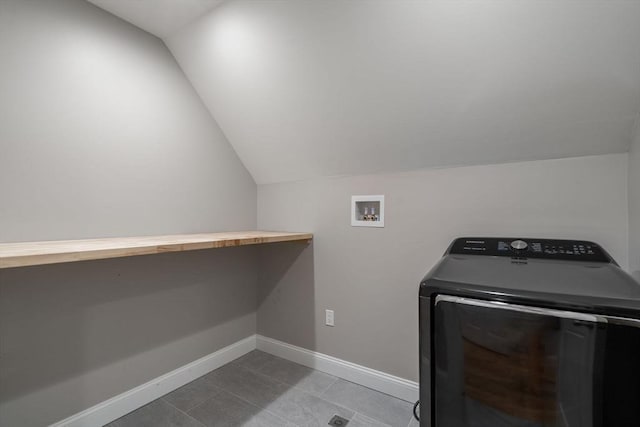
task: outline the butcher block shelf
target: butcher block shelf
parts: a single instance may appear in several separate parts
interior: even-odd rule
[[[0,268],[8,268],[101,259],[153,254],[250,245],[281,242],[301,241],[308,242],[314,237],[312,233],[260,231],[245,231],[243,232],[229,232],[194,234],[93,239],[79,240],[49,241],[10,243],[0,243]]]

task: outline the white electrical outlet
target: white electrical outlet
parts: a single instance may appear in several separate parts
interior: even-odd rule
[[[328,326],[335,326],[334,323],[334,311],[332,310],[325,310],[325,324]]]

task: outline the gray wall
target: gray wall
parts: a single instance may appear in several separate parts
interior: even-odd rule
[[[0,242],[249,229],[256,227],[256,186],[163,43],[158,39],[81,0],[4,0],[0,1],[0,215]],[[256,252],[252,248],[227,249],[5,270],[0,271],[0,426],[39,426],[54,422],[255,333]]]
[[[225,2],[164,39],[257,182],[265,184],[340,175],[372,174],[434,167],[484,164],[626,152],[635,114],[640,110],[640,81],[636,78],[640,65],[640,2],[623,0],[543,1],[533,0],[513,1],[371,0],[349,1],[237,0]]]
[[[256,323],[255,252],[246,248],[223,249],[0,270],[0,336],[2,356],[0,363],[0,425],[25,427],[48,425],[137,386],[255,333]]]
[[[10,241],[191,232],[254,228],[256,219],[255,184],[162,41],[82,0],[33,1],[3,0],[0,6],[0,141],[0,241]]]
[[[588,239],[600,242],[625,268],[628,264],[627,209],[627,154],[508,164],[326,179],[258,186],[258,225],[262,228],[305,230],[315,233],[313,246],[297,252],[291,249],[269,254],[269,261],[262,270],[259,290],[258,333],[412,380],[417,380],[418,335],[417,290],[420,279],[440,257],[453,238],[465,235],[507,235]],[[386,227],[382,229],[350,227],[350,196],[359,194],[384,194],[386,198]],[[335,327],[324,326],[324,309],[335,309]]]
[[[629,156],[629,180],[628,185],[629,193],[628,197],[629,209],[629,249],[630,269],[636,278],[640,281],[640,115],[636,123],[635,137],[631,145]]]

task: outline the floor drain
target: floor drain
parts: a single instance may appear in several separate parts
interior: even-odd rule
[[[328,424],[332,426],[340,427],[345,426],[348,424],[349,420],[341,417],[337,415],[334,415],[331,419]]]

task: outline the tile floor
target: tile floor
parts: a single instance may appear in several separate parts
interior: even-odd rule
[[[418,427],[419,423],[413,420],[411,403],[387,395],[335,377],[256,350],[192,382],[109,424],[108,427],[196,427],[241,426],[262,427],[327,426],[334,414],[349,419],[348,427],[382,426],[405,427]]]

